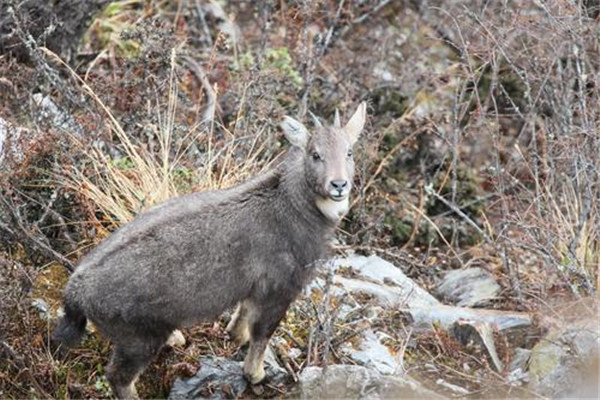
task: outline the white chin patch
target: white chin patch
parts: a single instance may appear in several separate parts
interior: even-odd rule
[[[341,201],[335,201],[329,198],[317,198],[316,204],[319,209],[327,218],[331,220],[336,221],[340,220],[347,212],[349,207],[349,197],[347,197]]]

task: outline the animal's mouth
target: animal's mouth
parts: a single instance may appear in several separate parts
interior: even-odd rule
[[[334,201],[339,202],[343,201],[348,197],[348,193],[347,192],[337,191],[330,191],[329,194],[329,198]]]

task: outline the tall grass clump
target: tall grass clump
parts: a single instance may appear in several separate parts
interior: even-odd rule
[[[215,109],[209,104],[203,120],[191,126],[180,140],[175,141],[173,136],[178,110],[178,84],[176,72],[177,52],[172,49],[166,106],[162,107],[158,98],[153,106],[158,122],[155,135],[158,146],[153,149],[125,131],[119,121],[93,90],[66,65],[62,63],[81,84],[86,94],[90,96],[105,114],[113,137],[117,139],[122,155],[117,159],[110,157],[102,146],[95,144],[87,145],[74,134],[68,134],[72,142],[85,156],[80,164],[67,166],[59,178],[61,184],[89,201],[100,212],[102,223],[117,227],[132,220],[137,214],[154,205],[183,194],[193,189],[199,191],[219,189],[231,186],[259,171],[266,165],[258,159],[265,144],[259,132],[249,140],[243,141],[245,157],[238,157],[238,150],[243,144],[225,127],[219,124],[220,139],[215,141]],[[190,166],[189,148],[195,144],[206,149],[202,156],[203,162],[193,170]],[[190,185],[181,184],[182,179],[194,182]],[[216,96],[216,91],[210,87],[211,96]]]

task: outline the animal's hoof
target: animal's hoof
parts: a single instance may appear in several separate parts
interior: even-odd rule
[[[169,347],[179,346],[183,346],[186,344],[186,340],[181,331],[177,330],[174,330],[171,334],[167,340],[166,345],[171,346]]]

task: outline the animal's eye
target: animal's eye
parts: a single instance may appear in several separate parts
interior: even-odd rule
[[[349,158],[353,156],[353,154],[352,150],[348,150],[347,155],[348,159]]]
[[[321,159],[321,157],[319,153],[315,152],[313,152],[312,155],[313,160],[316,161],[322,160]]]

